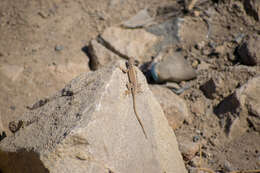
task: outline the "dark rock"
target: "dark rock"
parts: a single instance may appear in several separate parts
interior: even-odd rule
[[[247,65],[259,65],[260,63],[260,52],[259,54],[260,46],[260,36],[256,35],[252,36],[251,36],[244,42],[238,47],[238,52],[240,59],[241,63]]]
[[[248,15],[252,16],[255,20],[259,21],[260,19],[260,1],[258,0],[244,0],[244,7]]]
[[[260,134],[260,117],[252,116],[248,116],[248,120],[247,118],[249,124],[254,130],[259,132]]]
[[[210,99],[214,99],[214,96],[213,95],[216,91],[216,85],[213,79],[208,80],[207,82],[200,86],[200,88],[206,97]]]

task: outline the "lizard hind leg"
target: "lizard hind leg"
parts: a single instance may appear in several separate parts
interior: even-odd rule
[[[127,89],[125,92],[125,94],[126,96],[131,94],[131,89],[133,88],[131,83],[127,83],[126,85]]]

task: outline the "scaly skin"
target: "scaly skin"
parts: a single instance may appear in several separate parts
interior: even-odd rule
[[[133,101],[133,106],[134,112],[139,123],[142,128],[142,130],[146,138],[147,138],[147,135],[144,129],[144,127],[138,114],[136,108],[136,96],[138,85],[137,80],[137,76],[134,66],[135,61],[133,57],[130,57],[128,61],[128,64],[126,72],[127,72],[129,80],[129,81],[128,85],[127,83],[128,91],[129,89],[132,95]]]

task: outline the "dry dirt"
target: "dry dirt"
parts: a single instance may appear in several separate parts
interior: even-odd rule
[[[99,0],[94,1],[88,0],[41,0],[37,1],[29,0],[1,0],[0,5],[0,86],[0,112],[5,128],[9,122],[18,118],[31,105],[37,101],[55,93],[62,88],[64,84],[83,72],[89,71],[89,60],[84,51],[85,46],[108,26],[118,25],[144,8],[148,8],[152,15],[157,15],[159,21],[163,21],[173,16],[191,16],[192,20],[196,21],[196,12],[187,13],[183,12],[183,1],[167,0],[160,1],[156,0],[111,0],[107,1]],[[195,63],[203,60],[209,64],[207,70],[198,74],[198,78],[191,82],[194,86],[180,95],[187,101],[190,109],[196,101],[199,109],[212,110],[221,100],[229,95],[239,86],[243,85],[249,79],[260,73],[259,65],[252,70],[232,68],[237,62],[234,57],[234,51],[237,46],[233,41],[240,33],[245,35],[260,34],[260,22],[255,20],[252,16],[248,16],[244,11],[243,3],[239,1],[224,0],[220,1],[209,1],[196,5],[195,10],[200,11],[206,11],[214,8],[214,14],[211,18],[210,27],[216,31],[210,35],[214,45],[222,46],[221,52],[210,54],[212,50],[210,45],[205,46],[205,53],[195,48],[194,43],[179,46],[186,54],[190,63]],[[242,136],[233,140],[226,137],[219,123],[219,118],[211,113],[204,116],[194,115],[194,120],[192,124],[185,124],[180,128],[176,130],[177,139],[180,135],[192,139],[197,136],[201,136],[207,142],[203,144],[202,151],[204,166],[220,172],[226,172],[233,170],[260,169],[260,135],[251,128]],[[213,99],[209,99],[206,103],[202,100],[203,94],[199,88],[202,84],[212,78],[217,78],[221,75],[224,83]],[[188,167],[192,164],[189,159],[186,163]]]

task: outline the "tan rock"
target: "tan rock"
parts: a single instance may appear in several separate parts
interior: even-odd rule
[[[33,172],[68,173],[80,173],[84,172],[89,173],[106,173],[110,172],[119,173],[148,172],[150,173],[167,172],[187,173],[181,155],[178,149],[176,138],[166,119],[160,106],[149,89],[145,79],[141,72],[138,70],[138,77],[142,92],[136,96],[137,110],[149,139],[146,139],[138,122],[134,114],[131,96],[125,96],[126,84],[129,78],[117,67],[124,64],[123,62],[119,63],[112,62],[110,65],[95,72],[90,72],[79,76],[73,80],[63,89],[42,106],[25,114],[20,118],[25,122],[25,126],[15,133],[15,135],[5,138],[0,145],[0,167],[3,172],[29,173]]]
[[[227,125],[228,127],[226,132],[229,138],[232,140],[240,136],[245,133],[248,127],[247,124],[246,120],[243,118],[237,118],[233,120],[232,120],[229,125]]]
[[[91,56],[90,59],[90,65],[91,69],[96,70],[106,65],[113,60],[120,59],[120,57],[109,50],[95,40],[91,40],[89,48],[89,52]]]
[[[149,33],[142,29],[134,29],[136,30],[129,29],[125,29],[117,27],[109,27],[111,28],[107,28],[101,36],[102,38],[111,49],[117,52],[123,57],[135,57],[137,60],[142,62],[149,61],[151,56],[155,54],[153,46],[158,42],[158,37],[150,33]]]
[[[182,143],[181,141],[179,145],[180,149],[180,150],[185,159],[190,160],[194,157],[197,152],[199,152],[200,147],[200,143],[196,142],[198,143],[195,143],[189,140],[182,140]]]
[[[150,89],[151,89],[154,95],[160,104],[168,121],[170,126],[174,129],[176,129],[180,127],[183,124],[184,120],[190,123],[192,122],[192,118],[189,111],[185,101],[180,97],[168,89],[158,85],[150,85]]]

